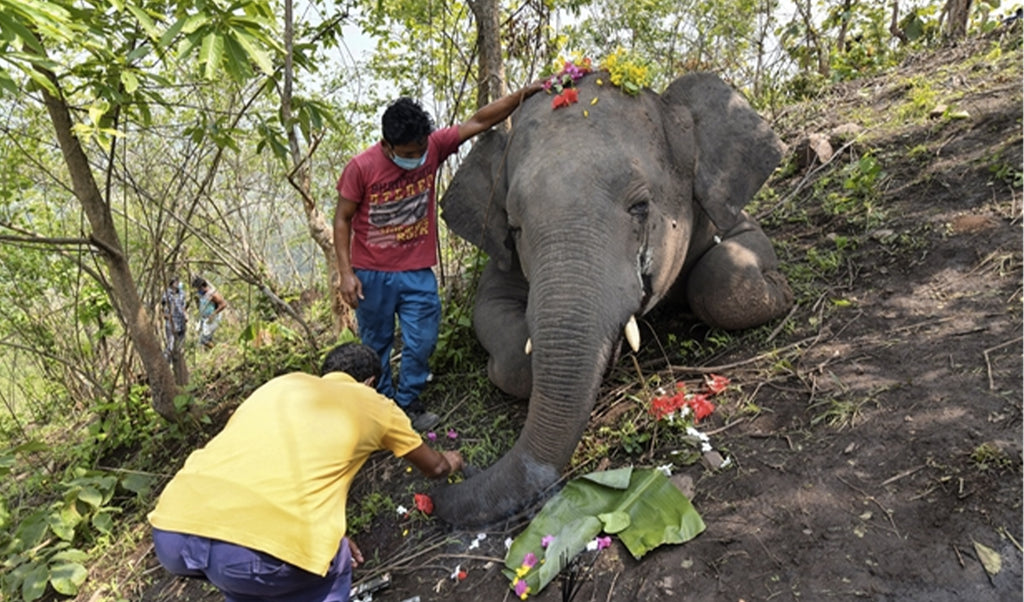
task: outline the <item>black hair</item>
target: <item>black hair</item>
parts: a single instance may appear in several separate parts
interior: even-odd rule
[[[199,288],[208,285],[204,278],[199,276],[195,276],[192,281],[192,288]]]
[[[431,118],[417,101],[407,97],[402,97],[391,102],[381,118],[383,139],[392,146],[414,143],[425,140],[433,130],[433,123]]]
[[[372,377],[376,380],[381,376],[382,370],[380,356],[371,348],[362,344],[351,342],[339,345],[328,352],[323,361],[320,373],[325,375],[331,372],[344,372],[353,377],[356,381],[363,382]]]
[[[173,286],[179,282],[179,278],[177,276],[173,276],[169,278],[168,282],[168,286]]]

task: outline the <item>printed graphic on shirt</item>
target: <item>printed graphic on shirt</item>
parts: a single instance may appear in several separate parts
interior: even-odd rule
[[[419,182],[380,194],[371,194],[368,210],[368,222],[370,226],[367,233],[367,246],[380,248],[400,246],[429,234],[429,179],[423,178]],[[413,193],[404,198],[395,198],[398,192]]]

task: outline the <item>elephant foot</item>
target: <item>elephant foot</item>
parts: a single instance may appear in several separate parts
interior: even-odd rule
[[[431,492],[435,516],[454,527],[479,529],[499,526],[519,517],[530,514],[553,493],[559,482],[559,473],[552,466],[528,462],[520,462],[518,458],[508,459],[511,452],[490,468],[457,484],[440,486]]]

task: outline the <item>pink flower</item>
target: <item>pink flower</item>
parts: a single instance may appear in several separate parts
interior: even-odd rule
[[[528,552],[525,556],[521,565],[527,568],[532,568],[537,563],[537,559],[536,555],[532,552]]]
[[[526,597],[530,589],[526,581],[522,580],[515,583],[514,590],[516,595],[522,599],[526,599]]]
[[[598,550],[601,550],[607,548],[611,545],[611,539],[609,535],[604,537],[598,537],[597,540]]]
[[[453,440],[458,438],[458,433],[454,430],[450,430],[446,433],[448,438]]]
[[[553,542],[554,538],[554,536],[550,535],[544,535],[546,536],[542,537],[541,544],[542,548],[546,548]]]
[[[426,434],[427,439],[431,441],[435,441],[437,439],[437,435],[435,432],[431,431]]]

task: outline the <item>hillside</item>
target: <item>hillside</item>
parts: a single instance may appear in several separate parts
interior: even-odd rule
[[[988,38],[911,57],[890,73],[834,86],[812,100],[767,114],[792,152],[753,209],[774,242],[799,299],[796,309],[782,321],[712,346],[710,332],[665,316],[650,316],[663,338],[641,351],[638,364],[646,371],[696,378],[659,349],[680,347],[676,335],[704,336],[701,369],[728,375],[734,386],[702,428],[733,466],[715,472],[698,463],[676,469],[676,480],[689,492],[708,529],[689,544],[662,547],[636,562],[618,541],[579,571],[579,600],[999,600],[1020,599],[1022,576],[1022,238],[1022,60],[1019,30],[1011,39]],[[357,538],[369,562],[356,572],[359,580],[389,572],[393,584],[372,597],[378,601],[474,601],[514,599],[500,571],[504,540],[523,525],[492,532],[477,547],[469,548],[477,533],[448,532],[434,520],[401,520],[383,510],[372,514]],[[101,559],[79,600],[101,600],[113,594],[133,600],[219,600],[203,584],[170,578],[159,569],[140,523],[137,545],[128,557]],[[487,427],[517,432],[524,411],[492,391],[480,400],[480,373],[435,383],[430,394],[468,446],[475,427],[464,405],[471,396],[493,420]],[[381,455],[363,469],[371,476],[354,493],[352,515],[366,498],[387,509],[404,502],[420,484],[400,463]],[[641,390],[632,360],[620,359],[594,414],[590,438],[632,412]],[[650,444],[638,456],[616,448],[601,465],[661,465],[670,451]],[[563,586],[555,582],[535,599],[563,600]],[[809,137],[818,151],[808,164],[798,159]],[[1000,557],[1000,571],[985,571],[986,549]],[[468,572],[464,581],[449,578],[457,566]]]

